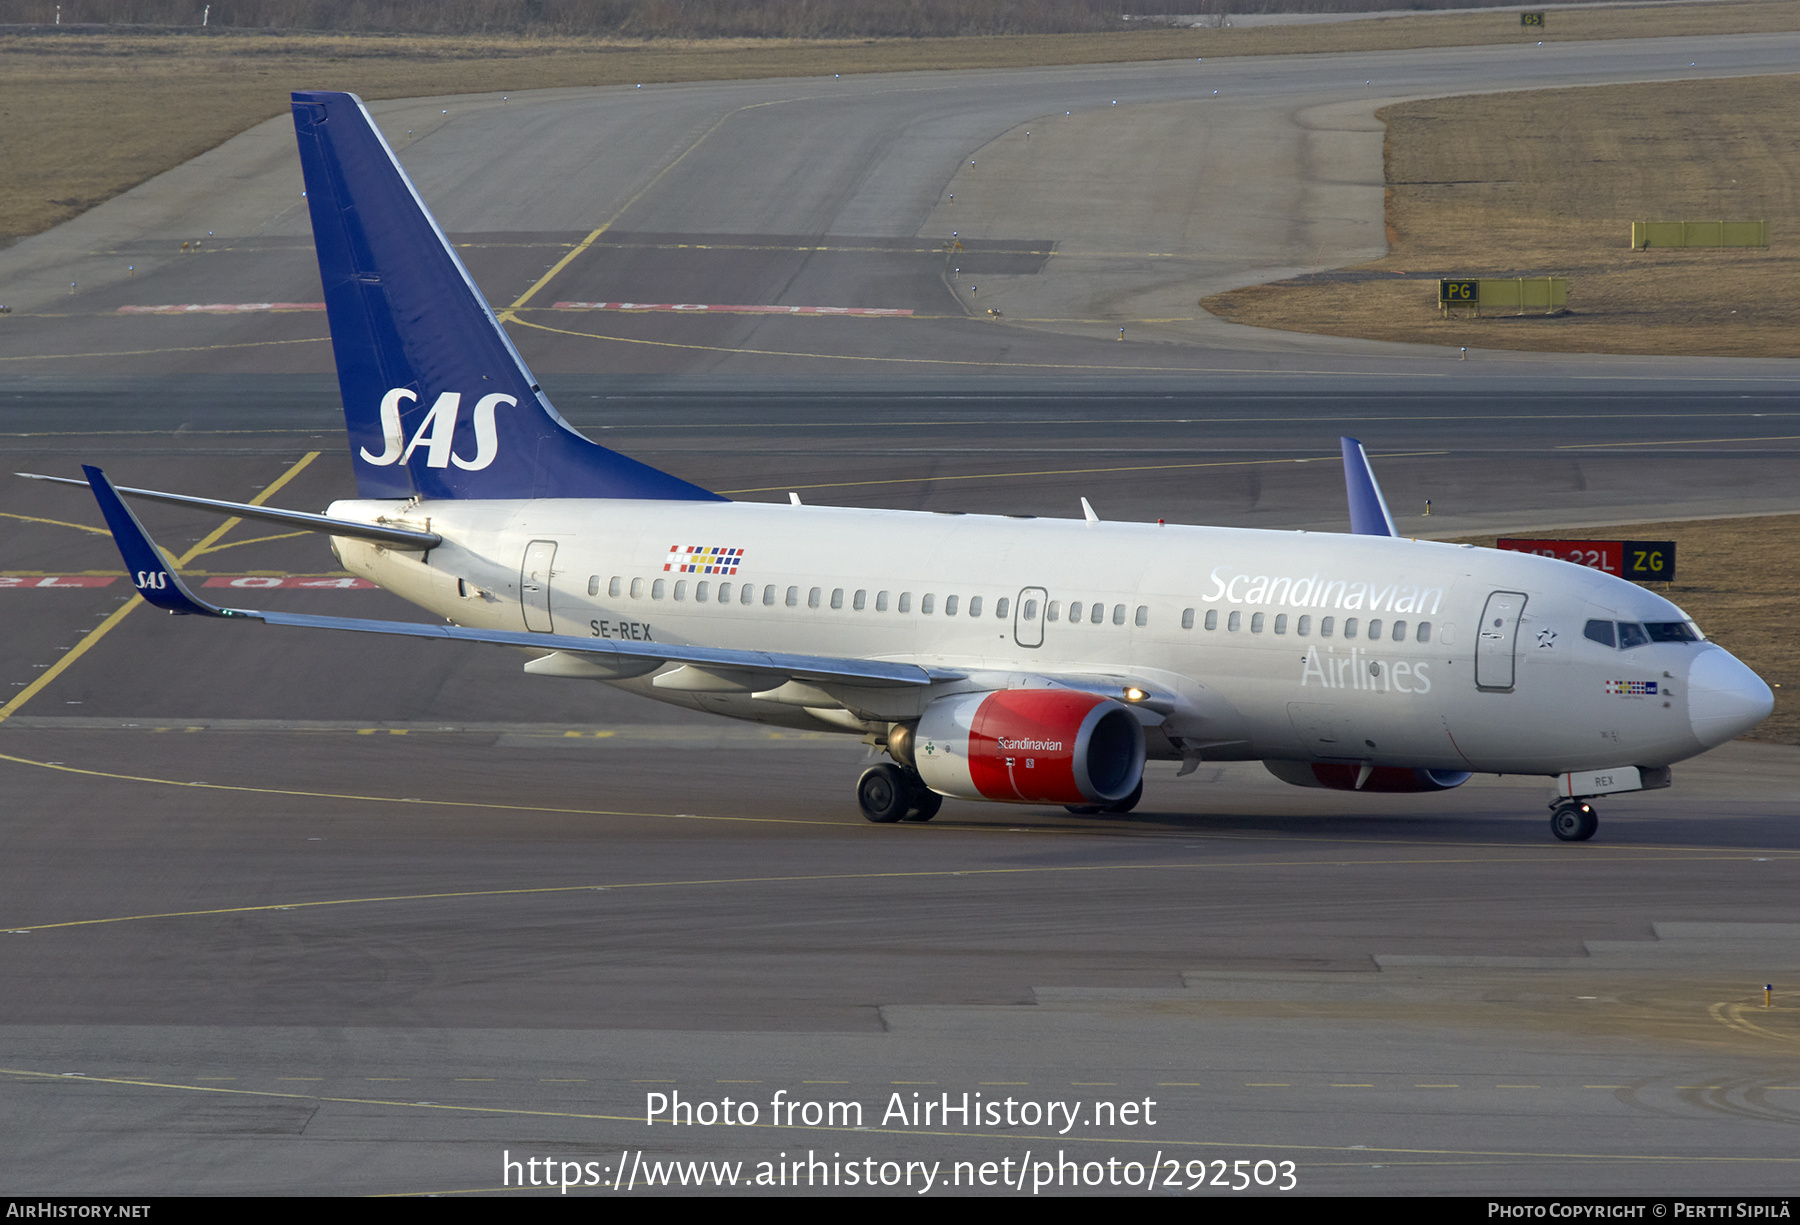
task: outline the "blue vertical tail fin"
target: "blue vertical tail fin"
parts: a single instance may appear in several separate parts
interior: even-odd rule
[[[595,444],[575,431],[552,407],[359,99],[343,92],[295,92],[292,107],[359,495],[368,498],[617,498],[723,500],[708,491]]]

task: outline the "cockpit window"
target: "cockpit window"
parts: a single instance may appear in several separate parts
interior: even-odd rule
[[[1704,641],[1704,637],[1693,623],[1685,621],[1636,623],[1588,620],[1584,629],[1584,637],[1604,646],[1628,649],[1652,643],[1694,643]]]

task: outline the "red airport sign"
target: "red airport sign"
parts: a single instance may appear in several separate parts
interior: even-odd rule
[[[1496,542],[1496,548],[1550,557],[1585,566],[1634,581],[1671,581],[1675,576],[1675,543],[1671,541],[1614,541],[1502,538]]]

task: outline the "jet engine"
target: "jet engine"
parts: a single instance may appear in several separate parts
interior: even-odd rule
[[[1121,703],[1096,694],[1060,689],[1022,689],[948,696],[931,703],[913,732],[909,743],[911,761],[927,786],[938,793],[962,799],[1070,805],[1106,805],[1129,798],[1141,783],[1146,753],[1144,730],[1135,714]]]
[[[1401,767],[1376,767],[1345,763],[1310,763],[1266,759],[1264,766],[1278,778],[1293,785],[1347,791],[1386,793],[1432,792],[1447,790],[1460,786],[1472,776],[1470,772]]]

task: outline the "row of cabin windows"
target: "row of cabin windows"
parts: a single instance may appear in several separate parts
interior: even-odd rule
[[[1388,623],[1379,618],[1370,618],[1364,626],[1357,617],[1343,618],[1342,638],[1357,639],[1360,634],[1368,640],[1382,640],[1385,631],[1388,639],[1395,642],[1408,641],[1408,621],[1396,620]],[[1412,627],[1412,641],[1430,643],[1433,624],[1422,620]],[[1258,612],[1248,615],[1248,629],[1251,634],[1262,634],[1269,620],[1268,614]],[[1295,620],[1293,629],[1297,636],[1310,636],[1313,631],[1313,616],[1300,614]],[[1332,638],[1337,632],[1336,617],[1319,617],[1318,632],[1321,638]],[[1244,629],[1244,614],[1235,610],[1227,615],[1226,632],[1239,632]],[[1273,615],[1272,631],[1278,636],[1289,633],[1289,614]],[[1219,629],[1219,612],[1214,608],[1205,611],[1203,624],[1207,631]],[[1195,624],[1196,610],[1191,608],[1182,611],[1182,629],[1192,630]]]
[[[699,580],[692,583],[692,600],[728,604],[735,602],[745,605],[800,607],[801,587],[788,585],[784,593],[776,584],[762,585],[759,599],[756,584]],[[606,585],[609,598],[621,598],[628,588],[630,598],[659,600],[671,597],[678,602],[690,599],[689,580],[671,580],[634,578],[628,580],[614,575]],[[1068,622],[1102,624],[1108,619],[1105,603],[1073,601],[1067,607]],[[845,608],[846,589],[833,588],[827,601],[822,587],[812,587],[806,593],[805,606],[815,610],[827,604],[835,611]],[[918,608],[920,615],[934,615],[938,606],[935,592],[919,596]],[[993,616],[1002,621],[1012,613],[1012,599],[1002,596],[993,602]],[[848,597],[851,609],[863,612],[869,605],[869,592],[860,588]],[[912,613],[914,593],[902,591],[892,605],[899,614]],[[956,616],[964,606],[958,594],[943,597],[943,616]],[[1036,598],[1026,598],[1019,612],[1026,622],[1037,620],[1039,604]],[[982,616],[985,603],[983,596],[969,596],[965,615],[974,618]],[[1044,609],[1045,620],[1055,622],[1063,618],[1062,602],[1053,600]],[[891,592],[876,591],[873,604],[875,612],[889,612]],[[1127,605],[1112,605],[1110,619],[1113,625],[1126,625]],[[1133,620],[1138,628],[1148,625],[1148,606],[1137,606]],[[588,580],[588,595],[599,596],[601,580],[597,574]]]

